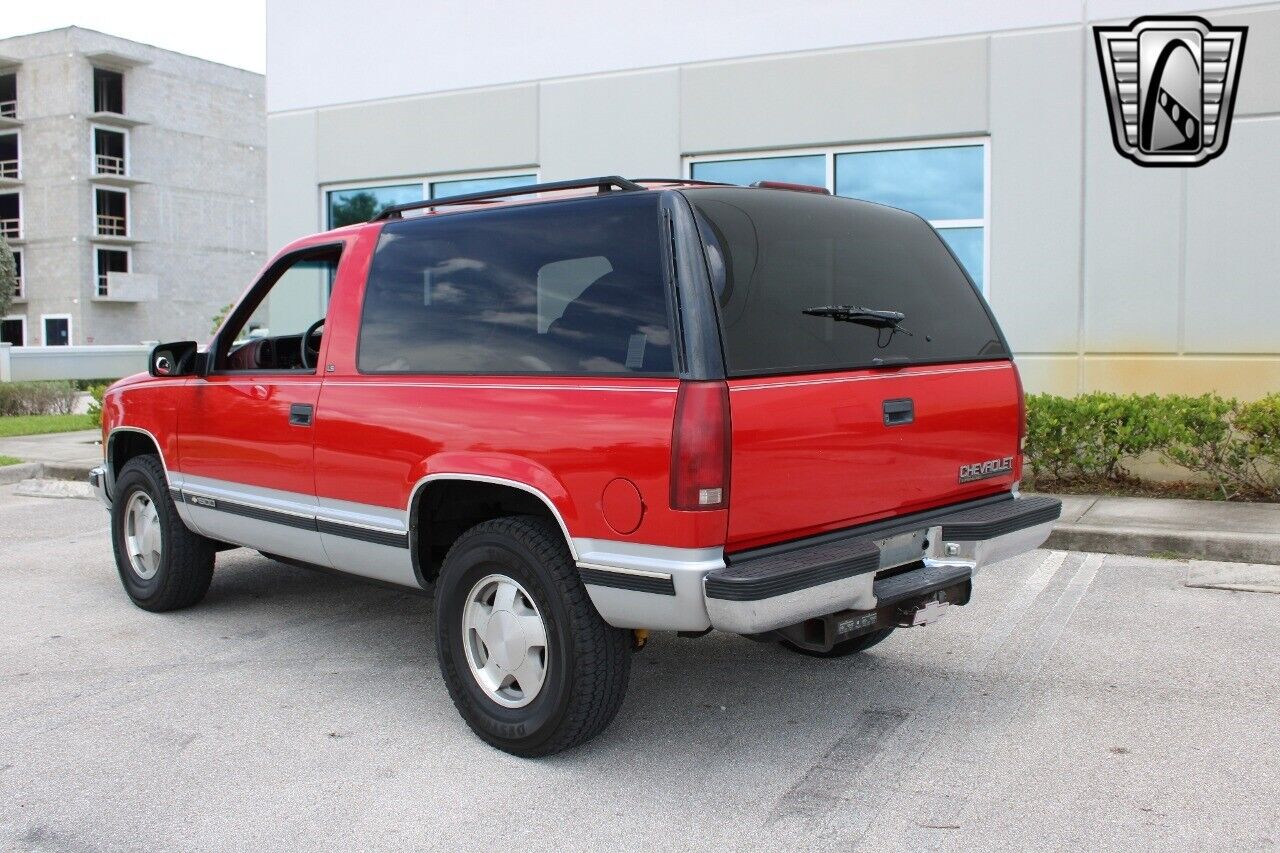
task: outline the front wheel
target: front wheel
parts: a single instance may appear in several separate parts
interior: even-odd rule
[[[445,558],[436,586],[436,642],[441,671],[453,702],[471,729],[489,744],[512,754],[530,757],[552,754],[584,743],[604,729],[621,707],[630,673],[630,633],[605,624],[588,597],[559,529],[540,518],[522,516],[496,519],[472,527],[455,542]]]
[[[189,530],[179,516],[170,494],[164,469],[157,457],[145,455],[129,460],[116,479],[111,512],[113,550],[122,584],[133,603],[146,610],[160,612],[192,606],[203,598],[211,582],[215,557],[215,547],[212,541]]]

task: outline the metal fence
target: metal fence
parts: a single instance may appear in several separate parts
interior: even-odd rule
[[[145,371],[149,354],[154,344],[18,347],[0,342],[0,382],[39,380],[117,378]]]

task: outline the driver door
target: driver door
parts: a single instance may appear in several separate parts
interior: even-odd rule
[[[271,265],[227,320],[211,347],[209,372],[188,382],[178,420],[180,470],[173,479],[196,527],[208,537],[315,564],[330,566],[315,524],[316,495],[313,468],[313,422],[322,379],[318,366],[324,341],[321,324],[326,314],[330,287],[342,247],[329,244],[288,254]],[[308,351],[303,353],[303,336],[312,329]]]

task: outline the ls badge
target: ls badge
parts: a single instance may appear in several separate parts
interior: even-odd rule
[[[1121,155],[1142,166],[1199,166],[1221,154],[1226,148],[1247,31],[1247,27],[1214,27],[1200,17],[1140,17],[1127,27],[1094,26],[1095,41],[1115,146]]]

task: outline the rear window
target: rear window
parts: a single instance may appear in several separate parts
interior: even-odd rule
[[[937,363],[1008,357],[1007,349],[980,297],[937,233],[919,217],[896,209],[856,200],[783,190],[721,188],[692,190],[685,193],[697,213],[719,306],[722,339],[730,375],[838,370],[872,366],[878,362]],[[900,331],[805,315],[805,309],[842,305],[904,313]]]
[[[396,221],[384,226],[369,271],[358,347],[358,368],[363,373],[598,374],[672,375],[673,371],[657,193],[638,193],[606,198],[588,198]]]

